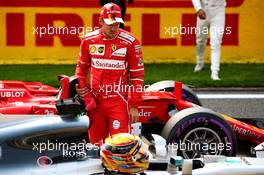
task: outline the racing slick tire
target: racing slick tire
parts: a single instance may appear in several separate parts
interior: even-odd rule
[[[166,140],[172,154],[177,152],[177,155],[181,155],[185,158],[198,158],[204,155],[216,155],[235,156],[236,154],[237,144],[236,137],[231,127],[225,120],[225,119],[215,112],[211,110],[201,107],[196,107],[194,108],[189,108],[181,111],[177,113],[172,117],[168,121],[165,125],[161,134]]]
[[[165,81],[160,81],[153,84],[146,89],[146,91],[164,91],[164,90],[168,92],[174,92],[174,85],[175,81],[171,80],[163,80]],[[193,90],[184,84],[182,84],[182,98],[187,101],[191,102],[197,105],[202,106],[202,104],[197,95],[192,91]]]

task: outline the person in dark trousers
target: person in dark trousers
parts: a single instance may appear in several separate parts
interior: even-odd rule
[[[100,0],[100,5],[103,6],[108,3],[111,2],[117,4],[121,9],[121,11],[122,19],[125,20],[126,10],[126,2],[127,0]],[[133,4],[134,0],[128,0],[128,2],[129,4]],[[124,29],[124,24],[122,23],[120,23],[120,28]]]

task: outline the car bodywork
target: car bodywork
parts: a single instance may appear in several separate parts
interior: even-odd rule
[[[0,81],[0,89],[7,89],[14,88],[25,89],[31,93],[29,94],[35,95],[42,96],[50,96],[55,95],[58,93],[58,89],[48,85],[46,85],[40,82],[27,82],[19,81],[7,80],[4,80]]]

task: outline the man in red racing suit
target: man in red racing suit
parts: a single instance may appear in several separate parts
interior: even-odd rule
[[[89,101],[85,101],[85,96],[88,96],[88,90],[86,87],[86,78],[89,71],[90,88],[96,99],[97,106],[90,116],[91,121],[89,131],[89,138],[91,143],[97,143],[108,136],[111,135],[122,132],[129,132],[129,110],[133,115],[138,114],[135,107],[141,99],[141,92],[143,91],[144,75],[144,66],[142,56],[141,47],[138,40],[128,32],[119,28],[119,23],[123,23],[120,8],[116,5],[112,3],[108,3],[102,7],[99,22],[102,26],[101,29],[92,32],[86,35],[81,42],[80,51],[75,74],[79,79],[79,87],[77,88],[77,92],[81,90],[78,94],[84,97],[85,104],[88,105]],[[128,91],[130,91],[131,96],[128,102]],[[127,84],[131,84],[130,88]]]

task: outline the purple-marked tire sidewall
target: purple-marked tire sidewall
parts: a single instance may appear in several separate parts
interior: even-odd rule
[[[236,139],[235,135],[230,126],[224,119],[212,113],[206,112],[197,112],[199,113],[194,113],[187,116],[183,118],[176,123],[175,124],[169,133],[167,140],[168,143],[175,143],[179,144],[181,142],[180,141],[184,140],[185,136],[189,134],[195,130],[199,130],[199,128],[201,132],[202,130],[207,128],[209,132],[211,131],[219,136],[216,137],[221,139],[221,143],[224,143],[225,146],[221,153],[222,155],[231,156],[235,156],[236,154],[236,148],[237,146]],[[177,153],[181,155],[184,154],[180,151]]]

